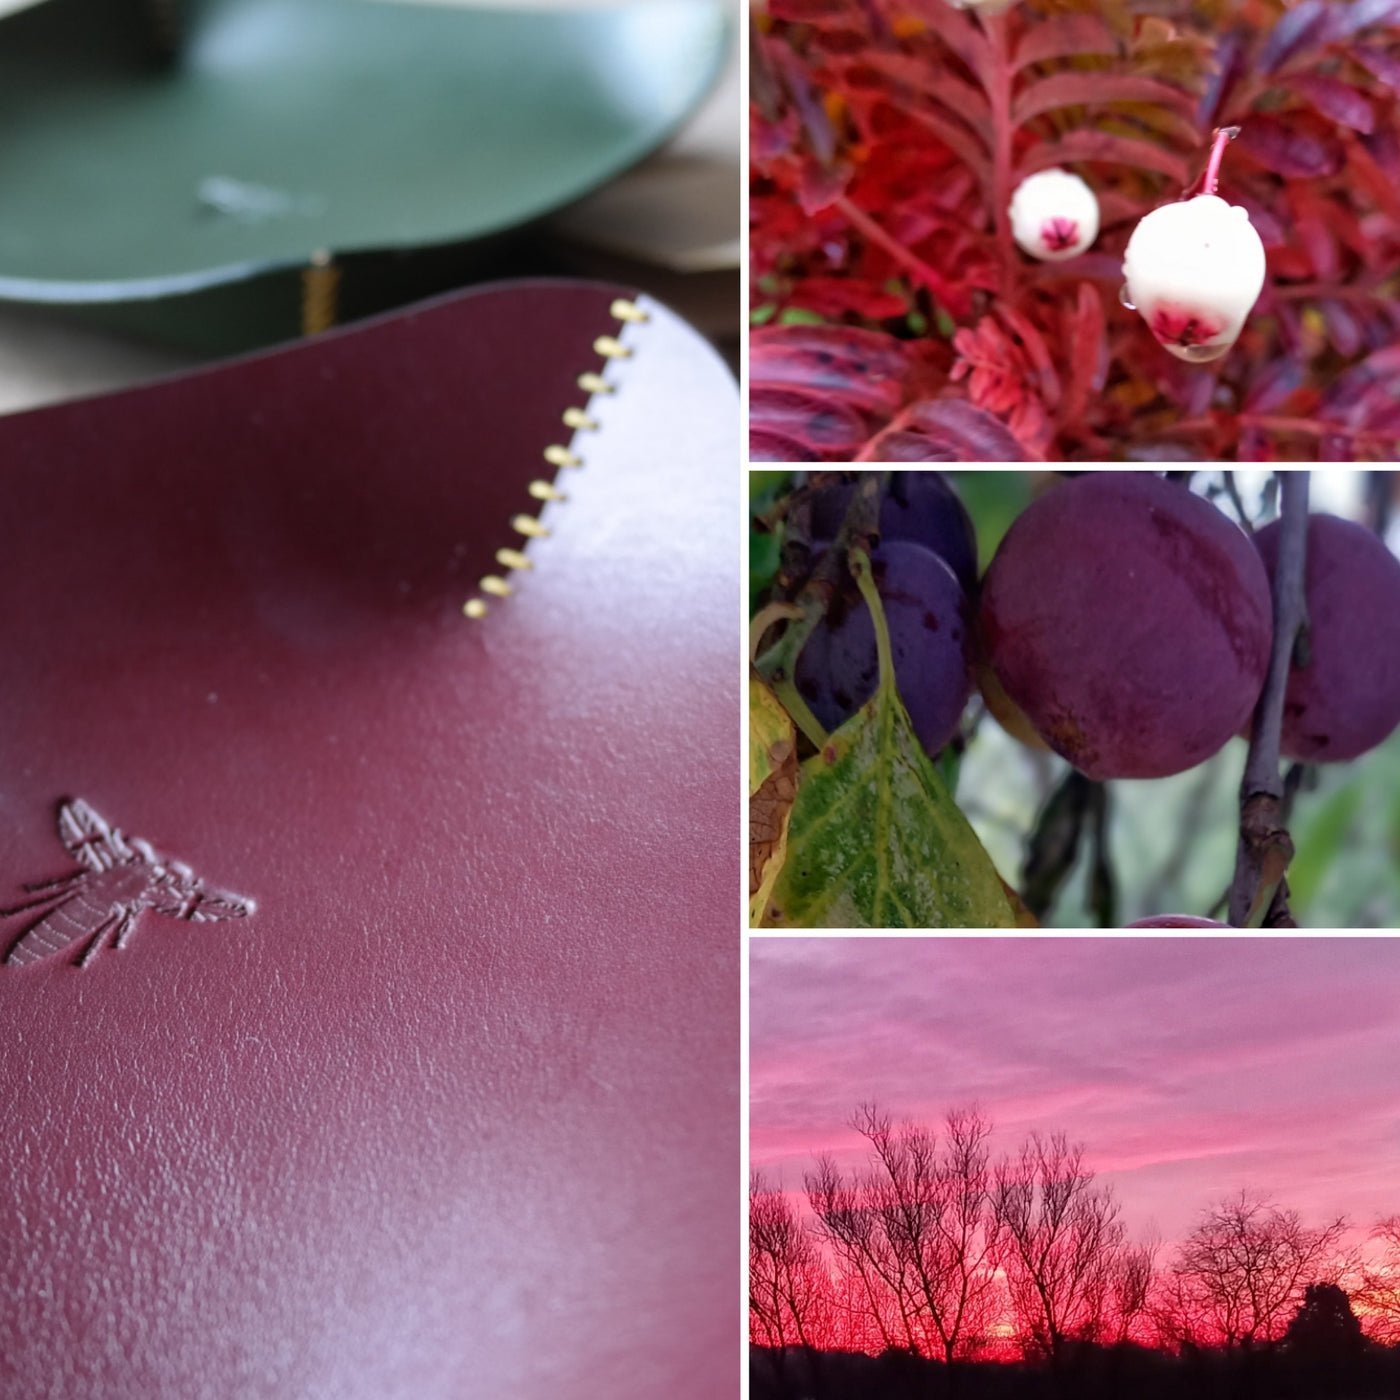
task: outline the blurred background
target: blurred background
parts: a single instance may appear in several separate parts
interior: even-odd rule
[[[1224,919],[1223,902],[1233,872],[1239,821],[1238,790],[1248,745],[1236,738],[1208,762],[1177,776],[1151,780],[1113,780],[1105,785],[1108,793],[1107,854],[1115,894],[1113,927],[1166,911]],[[1300,928],[1400,927],[1400,733],[1399,729],[1383,744],[1350,763],[1303,766],[1289,828],[1298,852],[1288,872],[1291,908]],[[958,762],[946,753],[941,768],[956,784],[955,797],[1006,881],[1020,889],[1030,840],[1047,803],[1071,770],[1059,755],[1026,747],[999,727],[975,690],[963,718]],[[1400,556],[1400,473],[1328,468],[1311,472],[1310,509],[1363,521],[1381,532],[1392,552]],[[982,571],[1014,518],[1028,504],[1044,473],[984,469],[946,472],[974,520]],[[1090,840],[1083,839],[1074,868],[1041,918],[1044,927],[1085,928],[1101,924],[1090,898]],[[1258,527],[1277,515],[1274,473],[1239,469],[1232,474],[1241,505]],[[750,600],[756,605],[777,564],[778,539],[760,526],[750,530]],[[753,516],[764,516],[806,473],[756,470],[749,475]],[[1193,472],[1192,489],[1211,498],[1232,519],[1240,515],[1225,488],[1226,472]]]
[[[713,0],[728,20],[723,65],[698,52],[689,59],[696,94],[680,127],[660,148],[586,195],[491,240],[337,259],[340,282],[336,324],[468,284],[524,276],[584,277],[636,286],[675,308],[701,330],[737,369],[739,334],[740,177],[739,0]],[[219,291],[120,305],[57,305],[2,285],[17,270],[0,262],[0,413],[124,386],[293,336],[308,328],[299,316],[298,274],[284,272],[233,283]],[[623,0],[495,0],[489,7],[464,0],[325,0],[328,6],[517,12],[548,21],[551,14],[619,10]],[[67,172],[62,167],[37,169],[32,148],[11,140],[9,156],[0,153],[0,190],[37,189],[36,208],[62,205]],[[110,7],[143,24],[166,13],[191,26],[201,13],[200,0],[110,0]],[[66,5],[81,19],[83,0],[0,0],[0,64],[15,24],[33,25],[41,8]],[[15,82],[0,85],[0,112],[21,138],[41,80]],[[524,136],[514,152],[509,122],[478,133],[497,159],[527,167],[538,155]],[[27,251],[45,240],[44,228],[15,228],[12,199],[9,229],[0,245]],[[101,238],[104,220],[117,221],[109,206],[94,205],[90,216],[92,238]],[[451,183],[455,171],[449,150],[432,178]],[[645,53],[634,59],[641,82],[648,70]],[[670,52],[668,72],[688,60]],[[66,150],[45,128],[49,149]],[[454,94],[443,88],[438,99],[450,107]],[[374,165],[366,159],[365,179],[374,179]],[[402,81],[412,88],[415,73],[405,70]],[[163,152],[154,150],[150,163],[158,167]],[[254,10],[260,0],[235,0]],[[667,35],[653,35],[664,52]]]

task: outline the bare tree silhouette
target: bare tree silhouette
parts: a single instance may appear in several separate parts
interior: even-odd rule
[[[781,1350],[796,1345],[812,1351],[830,1334],[830,1281],[819,1251],[786,1195],[766,1179],[762,1172],[754,1172],[749,1183],[749,1265],[750,1335],[753,1342]]]
[[[1340,1217],[1319,1228],[1305,1228],[1297,1211],[1280,1209],[1265,1198],[1242,1190],[1238,1195],[1208,1207],[1190,1236],[1180,1247],[1162,1288],[1156,1313],[1166,1342],[1178,1345],[1245,1347],[1278,1339],[1311,1282],[1335,1282],[1345,1266],[1337,1250],[1348,1226]]]
[[[1095,1340],[1105,1332],[1116,1272],[1124,1268],[1125,1229],[1110,1189],[1094,1186],[1094,1174],[1083,1166],[1082,1146],[1071,1145],[1063,1132],[1046,1137],[1034,1133],[1016,1157],[1003,1160],[996,1168],[993,1201],[996,1260],[1004,1273],[1017,1329],[1031,1346],[1054,1361],[1060,1359],[1068,1340]]]
[[[852,1124],[871,1145],[870,1168],[847,1179],[830,1158],[822,1158],[805,1182],[820,1231],[844,1273],[857,1282],[869,1323],[884,1345],[902,1347],[951,1362],[984,1336],[996,1308],[996,1283],[990,1257],[988,1125],[974,1108],[949,1111],[942,1136],[910,1122],[897,1127],[873,1105],[862,1105]]]

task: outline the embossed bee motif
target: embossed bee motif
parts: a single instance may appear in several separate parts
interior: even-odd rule
[[[127,945],[142,909],[197,923],[245,917],[255,909],[252,900],[204,888],[189,866],[160,856],[149,844],[111,827],[84,800],[71,798],[60,805],[57,825],[61,841],[82,869],[52,880],[23,886],[34,898],[0,912],[5,917],[28,911],[42,911],[4,959],[7,966],[25,966],[84,944],[75,963],[85,967],[106,944],[119,949]]]

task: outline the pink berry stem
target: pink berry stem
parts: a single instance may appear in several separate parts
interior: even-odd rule
[[[1236,126],[1215,129],[1214,142],[1203,182],[1203,193],[1212,195],[1216,192],[1219,168],[1222,160],[1225,145],[1239,134],[1240,128]]]

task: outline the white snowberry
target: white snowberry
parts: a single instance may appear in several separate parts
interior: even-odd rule
[[[1143,316],[1156,339],[1174,356],[1194,363],[1215,359],[1229,351],[1262,289],[1265,273],[1265,248],[1245,209],[1212,194],[1204,194],[1153,210],[1137,224],[1124,255],[1125,301]]]
[[[1013,236],[1017,244],[1029,255],[1044,260],[1062,260],[1075,256],[1088,248],[1097,236],[1099,225],[1099,207],[1094,193],[1081,178],[1060,168],[1051,168],[1029,176],[1015,189],[1009,208]]]

